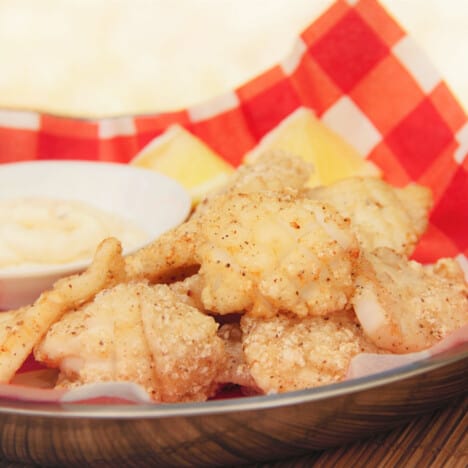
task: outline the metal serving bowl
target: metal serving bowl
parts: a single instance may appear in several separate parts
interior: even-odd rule
[[[1,443],[0,454],[6,459],[20,463],[35,463],[50,466],[123,466],[130,467],[157,466],[232,465],[277,459],[335,446],[392,428],[416,416],[447,404],[452,399],[465,393],[468,386],[468,343],[432,358],[378,374],[318,388],[276,395],[217,400],[204,403],[150,405],[29,404],[11,401],[0,401],[0,425]]]

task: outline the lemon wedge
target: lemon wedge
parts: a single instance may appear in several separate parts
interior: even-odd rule
[[[272,150],[280,150],[303,157],[308,162],[313,163],[314,171],[308,183],[309,186],[326,185],[347,177],[356,176],[381,176],[381,171],[371,162],[366,160],[349,144],[317,118],[311,110],[302,107],[295,111],[283,120],[259,141],[256,147],[245,155],[245,162],[253,162],[259,154]]]
[[[221,158],[222,157],[209,148],[204,142],[179,125],[173,125],[162,134],[154,139],[137,154],[129,164],[136,166],[157,171],[176,180],[190,192],[193,204],[197,203],[208,193],[215,190],[223,185],[234,170],[232,166]]]

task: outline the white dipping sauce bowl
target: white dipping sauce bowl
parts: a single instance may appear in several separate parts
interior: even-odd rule
[[[148,170],[117,163],[78,161],[73,160],[63,161],[35,161],[0,164],[0,200],[36,197],[63,200],[73,200],[80,201],[127,220],[149,234],[147,240],[131,249],[126,250],[123,254],[128,254],[139,249],[170,229],[184,221],[190,212],[191,204],[190,196],[180,184],[167,176]],[[0,269],[0,310],[8,310],[32,303],[43,291],[47,289],[59,278],[82,271],[91,263],[92,258],[81,261],[59,264],[9,267]]]

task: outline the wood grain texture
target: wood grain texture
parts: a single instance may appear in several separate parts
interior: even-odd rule
[[[457,399],[447,407],[432,412],[413,420],[409,423],[393,430],[358,442],[333,449],[312,452],[300,457],[258,464],[245,465],[249,468],[326,468],[330,467],[343,468],[365,466],[383,468],[391,468],[399,466],[442,467],[465,468],[468,464],[468,396]],[[34,467],[38,468],[45,466],[31,464],[27,465],[10,462],[0,457],[0,466],[5,468]],[[145,465],[135,460],[129,461],[128,466],[155,466],[150,464]],[[94,466],[105,467],[105,462],[97,462]]]
[[[392,468],[401,466],[465,468],[468,464],[468,395],[456,400],[447,407],[437,410],[415,419],[410,422],[387,433],[380,434],[365,440],[346,445],[338,448],[314,452],[306,455],[264,464],[247,465],[251,468],[304,468],[308,467],[321,468],[347,468],[364,466],[382,468]]]
[[[225,406],[207,405],[210,411],[190,413],[185,407],[180,411],[166,412],[164,407],[137,408],[128,418],[123,410],[98,417],[92,412],[72,412],[76,406],[66,405],[48,413],[39,404],[28,409],[11,403],[9,409],[3,401],[0,413],[0,466],[132,467],[161,466],[261,466],[284,467],[294,466],[341,467],[447,466],[466,467],[468,462],[467,410],[468,406],[468,374],[466,370],[468,354],[464,353],[451,361],[441,361],[439,366],[420,373],[412,373],[404,378],[382,382],[381,385],[355,386],[344,392],[328,393],[317,399],[308,399],[303,394],[277,405],[261,406],[261,400],[253,400],[251,407],[237,404],[249,400],[232,400],[219,403]]]

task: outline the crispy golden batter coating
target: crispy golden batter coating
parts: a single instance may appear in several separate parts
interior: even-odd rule
[[[301,158],[281,151],[270,151],[261,154],[253,161],[239,166],[226,185],[220,190],[202,201],[198,206],[195,213],[196,216],[206,212],[212,200],[220,195],[224,195],[238,193],[248,193],[270,191],[281,191],[287,189],[299,189],[303,188],[309,179],[313,169],[311,165]]]
[[[196,309],[178,300],[177,296],[165,285],[158,285],[152,288],[151,297],[142,301],[142,316],[144,325],[145,335],[150,347],[154,361],[154,369],[161,400],[166,402],[187,401],[204,401],[213,394],[217,386],[215,380],[225,363],[225,352],[223,342],[217,335],[218,326],[214,319],[200,312]]]
[[[299,318],[280,314],[268,319],[260,319],[245,315],[241,318],[241,326],[243,333],[243,348],[250,371],[257,385],[266,393],[278,393],[314,387],[337,382],[345,378],[350,359],[360,352],[378,352],[377,348],[366,339],[352,311],[335,312],[329,316]]]
[[[2,313],[0,317],[0,382],[9,382],[31,352],[33,348],[46,333],[53,323],[60,319],[67,311],[92,299],[100,290],[124,280],[125,276],[121,245],[116,239],[110,238],[101,243],[98,247],[92,264],[85,272],[58,280],[51,289],[41,294],[35,303],[30,306],[16,310]]]
[[[210,200],[208,209],[183,225],[127,259],[127,275],[131,278],[145,278],[156,282],[178,269],[200,264],[196,287],[192,287],[192,305],[220,314],[227,314],[246,310],[255,315],[272,315],[280,308],[301,315],[326,313],[344,308],[352,292],[352,281],[351,274],[354,261],[358,254],[357,242],[347,223],[333,207],[298,195],[293,189],[281,192],[229,193],[217,196]]]
[[[398,252],[409,256],[413,251],[419,238],[426,229],[428,220],[428,213],[432,205],[432,196],[430,190],[419,185],[411,184],[403,188],[395,188],[381,179],[373,178],[354,177],[337,182],[329,186],[318,187],[307,191],[308,196],[314,199],[325,201],[331,204],[345,217],[351,219],[352,227],[355,232],[362,247],[367,250],[372,250],[378,247],[389,247]]]
[[[229,183],[219,192],[211,196],[200,203],[191,218],[180,226],[164,234],[148,245],[126,258],[126,269],[128,277],[134,280],[146,279],[152,282],[164,282],[178,276],[178,272],[192,267],[197,264],[195,258],[198,234],[203,228],[205,215],[210,216],[211,204],[221,196],[226,196],[240,192],[246,193],[270,190],[282,190],[288,188],[302,188],[308,179],[311,171],[311,166],[300,158],[277,152],[272,152],[264,155],[253,164],[240,166]]]
[[[256,316],[272,316],[279,310],[286,310],[300,316],[323,314],[345,308],[353,291],[352,276],[353,266],[359,252],[357,241],[347,222],[330,206],[324,203],[297,197],[295,191],[282,192],[262,192],[221,196],[212,201],[209,214],[204,215],[204,221],[197,240],[196,256],[200,267],[199,274],[202,284],[201,301],[206,309],[221,314],[244,311]]]
[[[189,221],[163,234],[154,241],[136,252],[126,257],[126,263],[125,267],[128,278],[132,280],[139,280],[144,279],[154,282],[162,282],[172,279],[173,276],[177,276],[180,270],[188,269],[195,265],[195,243],[199,226],[197,222],[193,221]]]
[[[60,367],[59,386],[69,388],[88,383],[111,381],[131,381],[141,384],[154,399],[159,399],[154,376],[151,352],[144,336],[141,314],[141,298],[146,292],[146,286],[142,284],[120,284],[112,288],[104,290],[91,302],[82,307],[68,313],[52,326],[45,337],[35,350],[35,358],[50,367]]]
[[[410,261],[388,248],[380,248],[371,253],[367,253],[361,257],[356,274],[356,291],[352,301],[359,320],[367,336],[377,345],[394,353],[404,353],[422,350],[428,348],[468,322],[468,289],[462,270],[453,259],[441,259],[434,265],[424,266],[414,261]]]
[[[216,387],[215,379],[225,361],[223,341],[217,336],[217,325],[214,319],[179,301],[176,295],[165,285],[150,286],[145,283],[124,283],[101,292],[94,301],[66,315],[58,322],[53,325],[42,342],[35,349],[35,358],[51,367],[59,367],[61,372],[59,386],[72,387],[87,383],[111,381],[128,381],[141,384],[153,399],[165,402],[206,400],[213,392]]]
[[[204,307],[201,301],[202,282],[200,277],[197,273],[180,281],[177,281],[169,285],[170,289],[176,294],[181,301],[204,312]]]
[[[305,186],[308,181],[313,170],[312,165],[300,157],[282,151],[276,150],[262,153],[254,160],[244,164],[237,169],[230,183],[225,187],[224,192],[238,192],[247,193],[265,191],[280,191],[286,188],[299,189]]]

